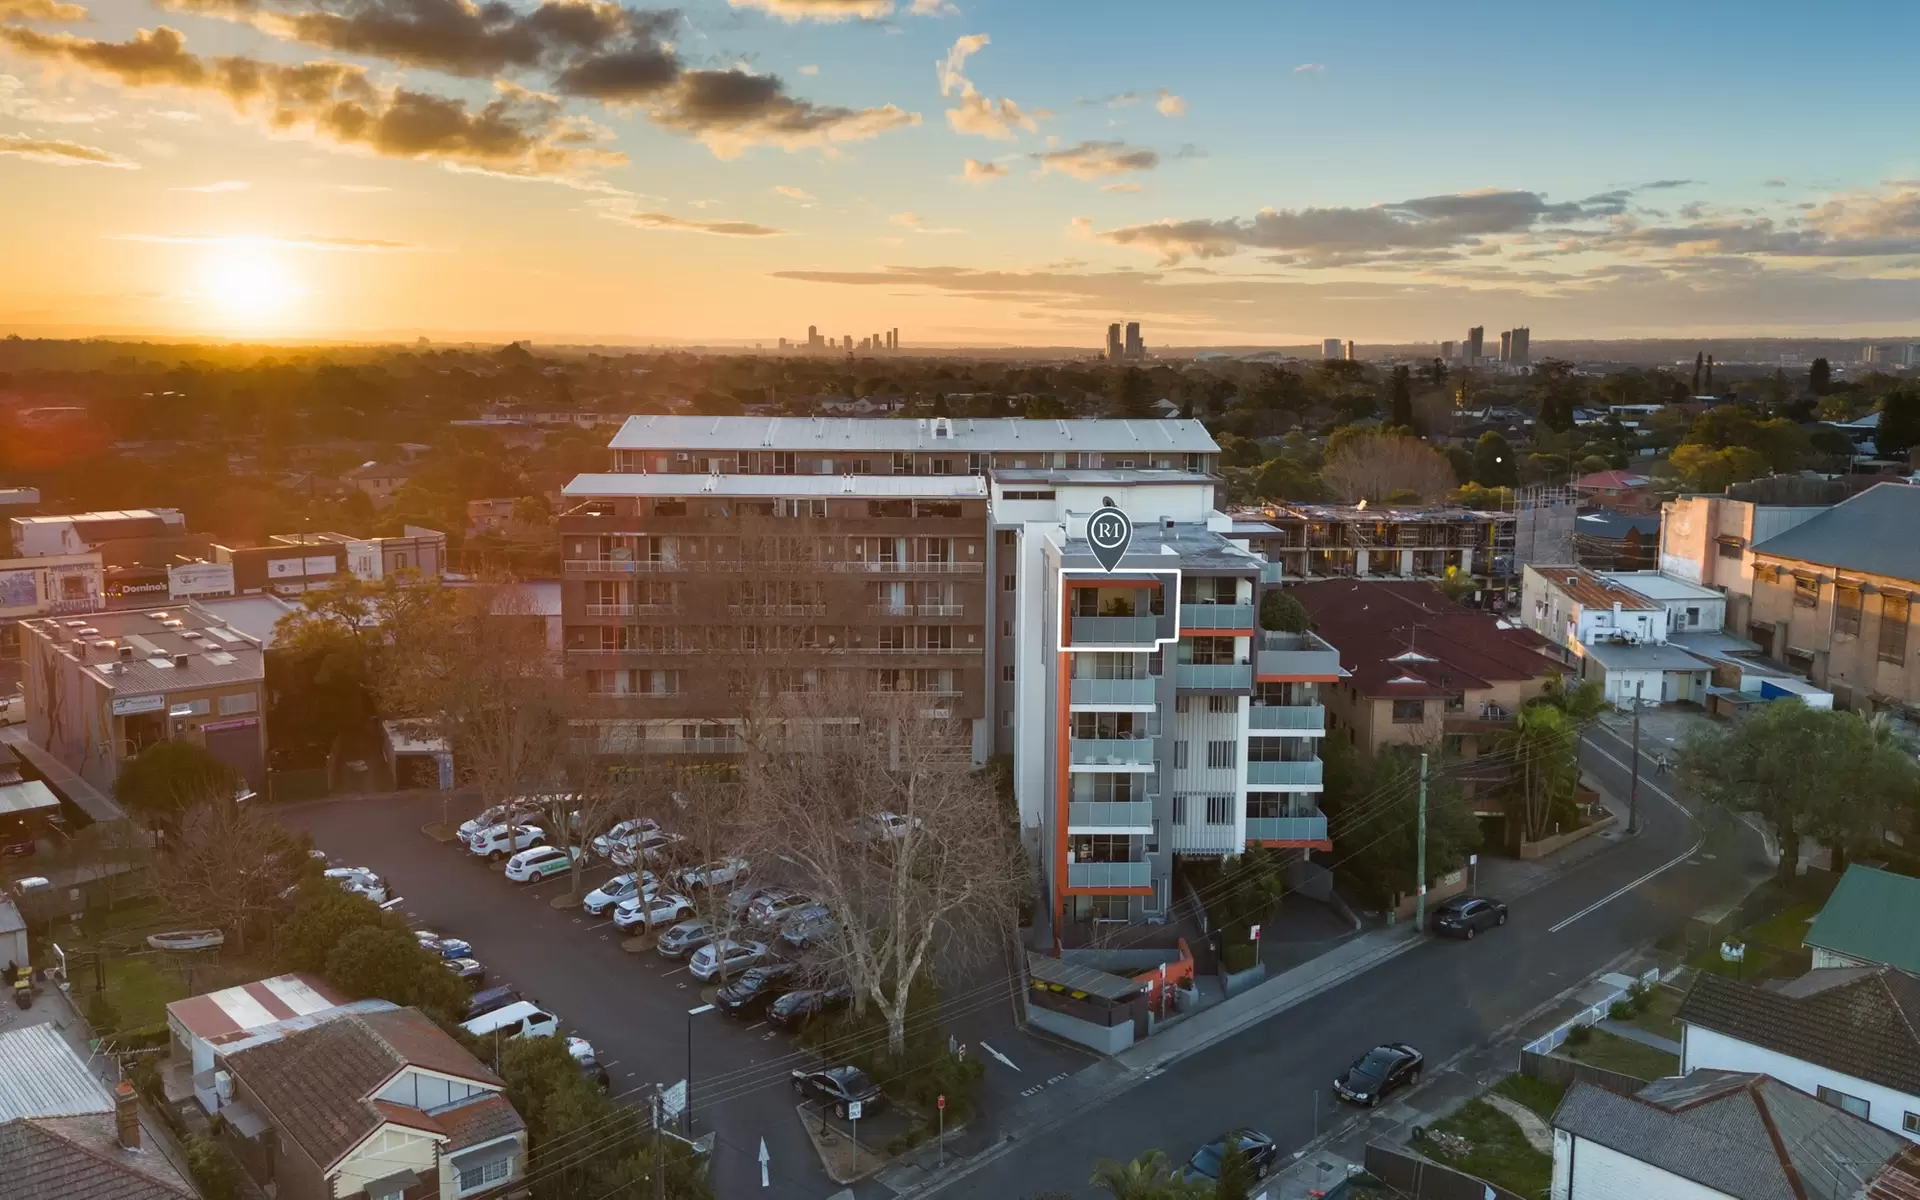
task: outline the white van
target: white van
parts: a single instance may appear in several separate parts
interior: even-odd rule
[[[553,1036],[557,1034],[557,1018],[530,1002],[521,1001],[485,1014],[463,1024],[463,1028],[474,1037],[488,1037],[497,1034],[502,1038]]]

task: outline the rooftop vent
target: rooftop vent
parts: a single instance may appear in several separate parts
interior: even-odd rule
[[[190,655],[186,653],[177,653],[171,656],[173,664],[176,669],[184,669],[188,668]]]
[[[118,647],[118,656],[121,661],[131,661],[134,657],[134,648],[130,645],[122,645]]]

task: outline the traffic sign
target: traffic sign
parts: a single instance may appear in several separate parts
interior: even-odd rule
[[[944,1094],[940,1094],[937,1098],[937,1108],[943,1110],[946,1106],[946,1102]]]
[[[1256,923],[1251,926],[1250,936],[1251,940],[1258,941],[1260,938],[1262,926]]]
[[[848,1115],[850,1120],[856,1121],[861,1118],[863,1105],[861,1101],[848,1101]]]

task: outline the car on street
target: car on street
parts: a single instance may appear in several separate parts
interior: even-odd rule
[[[794,950],[804,950],[831,937],[838,927],[826,905],[812,904],[791,914],[781,925],[780,940]]]
[[[660,937],[655,947],[657,955],[672,960],[687,957],[713,941],[717,930],[708,922],[696,919],[683,921],[668,928]]]
[[[475,1037],[488,1038],[497,1035],[501,1038],[556,1036],[558,1032],[558,1018],[530,1002],[517,1001],[463,1023],[462,1028]]]
[[[520,883],[530,883],[568,872],[583,853],[580,847],[572,846],[565,850],[551,846],[542,846],[521,851],[508,860],[504,873],[508,880]]]
[[[806,1097],[820,1100],[831,1107],[836,1117],[846,1120],[850,1114],[850,1103],[861,1104],[863,1118],[870,1115],[879,1108],[882,1097],[881,1089],[861,1070],[852,1066],[840,1066],[822,1070],[810,1071],[792,1070],[791,1075],[794,1089]]]
[[[430,930],[414,930],[414,936],[422,948],[444,959],[456,959],[470,957],[473,949],[470,943],[462,939],[442,936]]]
[[[588,915],[597,916],[603,915],[606,911],[624,901],[643,894],[650,894],[657,890],[657,881],[652,871],[640,871],[616,875],[588,893],[583,902],[583,909]]]
[[[1483,897],[1461,895],[1453,897],[1439,904],[1433,912],[1430,923],[1433,933],[1472,940],[1479,931],[1504,925],[1508,918],[1508,908],[1503,902]]]
[[[769,930],[778,929],[785,920],[803,910],[818,904],[812,897],[785,889],[775,889],[754,902],[748,909],[747,920],[757,928]]]
[[[486,978],[486,969],[478,960],[470,957],[441,959],[442,965],[471,988],[477,990],[484,986]]]
[[[458,826],[458,834],[462,841],[468,841],[476,834],[497,825],[506,824],[529,824],[539,820],[540,814],[537,808],[524,805],[517,806],[503,804],[490,807]]]
[[[729,1016],[744,1017],[752,1014],[771,1002],[779,993],[783,982],[794,974],[795,964],[775,960],[753,967],[720,988],[716,994],[715,1004]]]
[[[502,824],[491,826],[472,835],[467,842],[470,854],[494,861],[546,842],[546,832],[538,826],[524,825],[511,827]]]
[[[1248,1127],[1227,1132],[1200,1148],[1179,1172],[1179,1177],[1186,1182],[1218,1181],[1229,1141],[1237,1145],[1244,1156],[1254,1179],[1265,1179],[1278,1165],[1279,1154],[1277,1146],[1270,1136]]]
[[[617,847],[638,840],[643,834],[659,830],[658,824],[651,818],[635,818],[618,822],[602,833],[591,839],[590,847],[597,858],[609,859]]]
[[[764,961],[768,956],[768,948],[758,941],[726,939],[712,942],[695,951],[689,962],[689,971],[698,981],[707,982],[718,976],[724,979]]]
[[[744,858],[730,857],[686,869],[680,873],[682,886],[689,889],[732,885],[744,879],[751,871],[749,863]]]
[[[345,867],[341,868],[330,868],[324,871],[324,877],[333,882],[347,892],[365,897],[378,904],[385,903],[389,898],[387,883],[376,873],[367,867]]]
[[[810,987],[786,992],[774,999],[768,1007],[766,1016],[769,1023],[784,1030],[797,1031],[823,1013],[844,1007],[851,1001],[851,990],[846,984],[835,984],[822,987]]]
[[[1425,1059],[1418,1050],[1404,1043],[1388,1043],[1377,1046],[1359,1058],[1334,1080],[1333,1089],[1337,1098],[1370,1107],[1378,1106],[1387,1094],[1418,1082]]]
[[[656,929],[685,920],[693,914],[693,904],[686,897],[671,893],[655,893],[651,895],[633,897],[621,903],[614,908],[614,920],[617,927],[623,931],[639,928]]]

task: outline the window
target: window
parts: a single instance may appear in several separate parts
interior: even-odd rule
[[[1906,657],[1907,633],[1910,609],[1910,598],[1904,595],[1884,594],[1883,598],[1878,640],[1878,659],[1895,664],[1903,664]]]
[[[1906,1112],[1903,1116],[1903,1131],[1910,1135],[1920,1135],[1920,1113],[1912,1112]]]
[[[1424,702],[1420,700],[1394,700],[1392,704],[1392,719],[1394,723],[1421,723],[1424,719]]]
[[[1229,769],[1234,766],[1237,743],[1230,740],[1211,741],[1207,743],[1209,769]]]
[[[1797,607],[1817,608],[1820,587],[1819,580],[1816,576],[1795,575],[1795,584],[1794,602]]]
[[[1838,635],[1857,637],[1860,631],[1862,600],[1861,588],[1853,584],[1835,584],[1835,597],[1834,632]]]
[[[891,473],[896,476],[913,474],[913,457],[911,453],[900,452],[892,454],[891,465]]]
[[[1229,696],[1208,696],[1209,712],[1217,714],[1237,712],[1237,697]]]
[[[1206,797],[1206,824],[1211,825],[1228,825],[1233,823],[1232,806],[1233,796],[1213,795]]]
[[[505,1181],[510,1178],[513,1172],[514,1157],[509,1157],[474,1168],[459,1170],[458,1192],[463,1193],[479,1190],[485,1187]]]
[[[1015,590],[1016,576],[1012,574],[1003,575],[1002,587],[1003,591],[1011,592]]]
[[[1184,795],[1175,795],[1172,799],[1172,820],[1175,825],[1183,825],[1187,824],[1188,797]]]
[[[932,460],[932,474],[939,476],[952,475],[954,471],[954,462],[951,458],[937,457]]]
[[[1017,546],[1018,532],[1012,529],[998,531],[999,544],[1003,547],[1011,548]]]
[[[1002,681],[1010,683],[1015,681],[1015,667],[1011,664],[1007,664],[1002,666]]]
[[[1690,606],[1686,608],[1686,624],[1689,626],[1697,626],[1700,622],[1700,610],[1698,607]]]
[[[1448,713],[1464,712],[1466,705],[1466,699],[1464,694],[1454,694],[1446,697],[1444,703],[1444,711]]]
[[[767,456],[771,461],[771,473],[778,475],[794,475],[794,456],[792,452],[772,452]]]
[[[1185,770],[1188,765],[1188,752],[1189,742],[1183,739],[1174,741],[1174,749],[1173,766],[1175,770]]]
[[[1869,1119],[1870,1103],[1866,1100],[1820,1085],[1817,1089],[1817,1097],[1824,1102],[1837,1107],[1864,1120]]]
[[[1182,694],[1176,695],[1176,713],[1188,713],[1190,710],[1192,697],[1188,694]]]
[[[1719,541],[1718,548],[1719,557],[1738,561],[1742,558],[1743,548],[1739,541],[1735,540],[1731,541],[1723,539]]]

